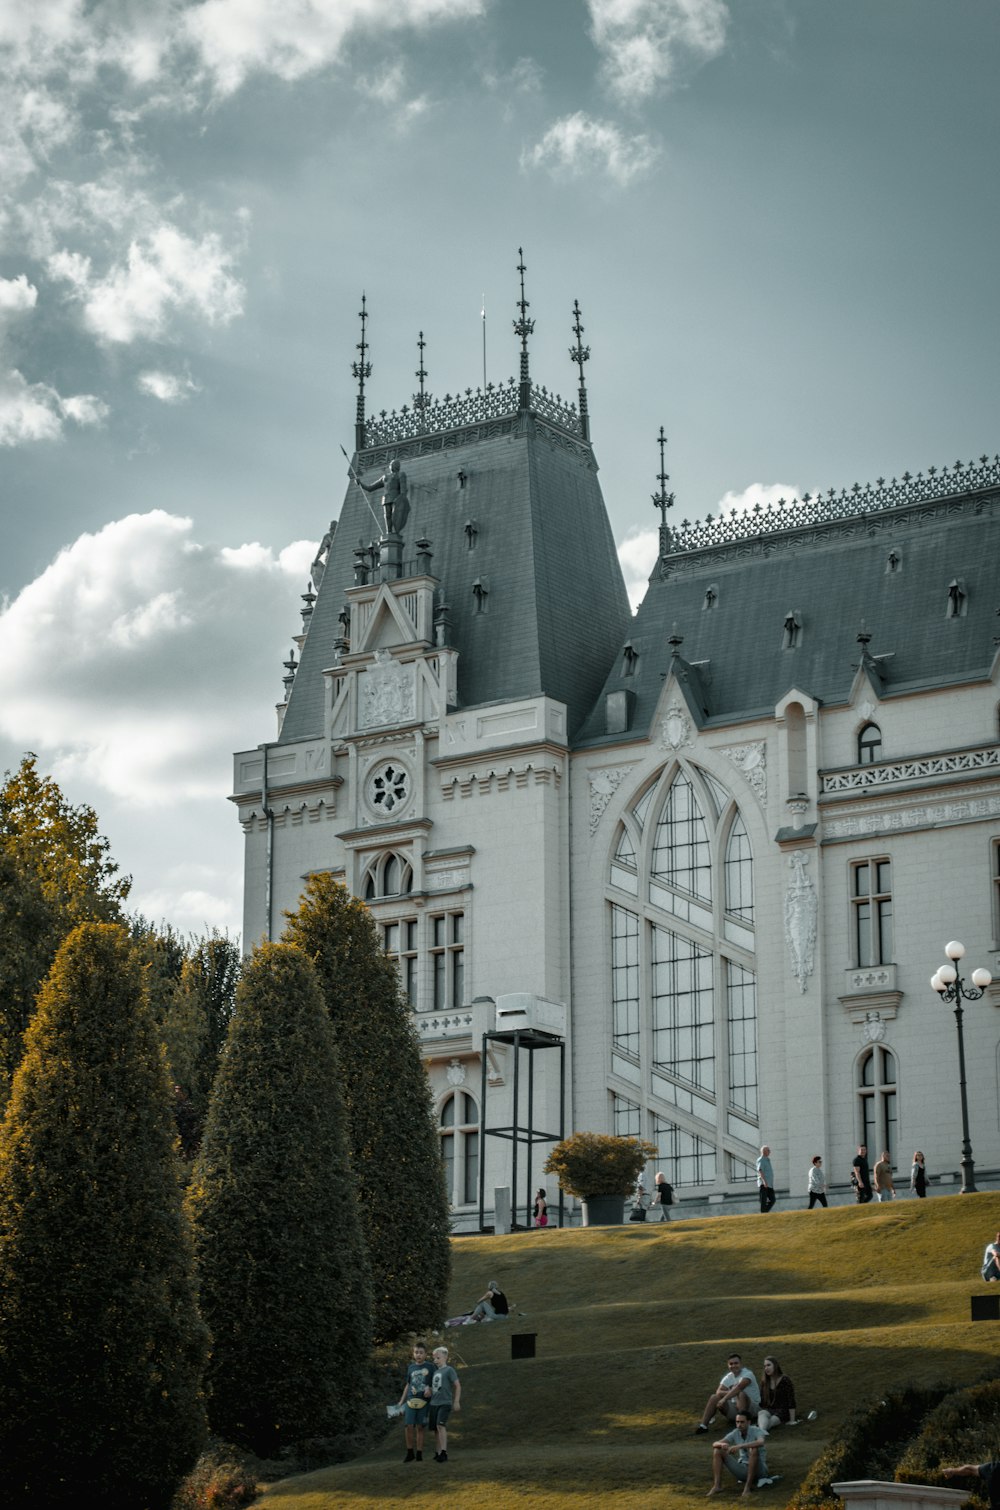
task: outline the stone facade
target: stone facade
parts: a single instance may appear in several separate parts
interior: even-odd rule
[[[560,1088],[556,1054],[532,1056],[533,1129],[637,1132],[657,1144],[661,1166],[689,1211],[755,1204],[753,1162],[761,1142],[770,1144],[780,1201],[803,1205],[810,1157],[822,1154],[835,1199],[844,1199],[856,1142],[891,1147],[904,1190],[914,1147],[924,1150],[934,1192],[955,1187],[961,1138],[955,1019],[927,985],[950,937],[965,940],[969,962],[1000,974],[1000,661],[997,657],[995,563],[1000,557],[1000,486],[963,471],[909,499],[899,484],[884,515],[870,489],[854,518],[842,497],[826,532],[822,501],[795,505],[789,528],[733,524],[666,549],[642,607],[630,622],[589,442],[565,410],[530,402],[524,384],[436,434],[408,416],[400,452],[409,478],[412,539],[388,535],[364,549],[366,501],[353,483],[299,643],[303,656],[279,713],[278,739],[236,756],[234,796],[246,837],[245,941],[278,933],[309,872],[330,871],[369,903],[412,1002],[426,1056],[460,1228],[477,1225],[481,1159],[488,1212],[511,1173],[511,1138],[482,1136],[482,1040],[499,997],[522,992],[567,1006],[568,1082]],[[1000,1177],[1000,986],[964,1011],[972,1139],[982,1184]],[[527,1127],[528,1056],[522,1053],[520,1107],[513,1108],[514,1048],[493,1042],[485,1066],[487,1128]],[[542,1176],[546,1145],[518,1146],[517,1219]],[[362,475],[394,454],[392,422],[385,420],[352,465]]]

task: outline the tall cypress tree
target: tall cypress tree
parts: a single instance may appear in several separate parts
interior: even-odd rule
[[[376,1339],[386,1341],[439,1324],[444,1315],[450,1271],[449,1216],[438,1137],[431,1112],[430,1092],[409,1005],[401,994],[396,967],[381,948],[376,926],[367,908],[329,875],[311,876],[298,911],[290,915],[284,937],[301,947],[316,963],[344,1067],[344,1089],[355,1176],[363,1191],[361,1211],[372,1271]]]
[[[0,1132],[0,1503],[62,1507],[94,1501],[111,1510],[161,1510],[197,1456],[205,1434],[200,1387],[207,1339],[195,1305],[190,1234],[182,1211],[165,1068],[143,992],[142,976],[122,926],[83,923],[63,941],[41,992]]]
[[[193,1221],[202,1310],[214,1339],[207,1380],[210,1424],[218,1434],[267,1456],[307,1437],[329,1436],[355,1423],[365,1405],[371,1337],[371,1304],[368,1268],[350,1165],[340,1088],[343,1074],[314,968],[301,951],[285,944],[266,944],[254,951],[237,988],[233,1018],[211,1097],[201,1149],[187,1198]]]

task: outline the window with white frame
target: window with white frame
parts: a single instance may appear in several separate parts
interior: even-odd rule
[[[650,1129],[673,1184],[681,1185],[743,1184],[758,1144],[756,975],[752,844],[744,816],[721,780],[679,757],[642,791],[626,811],[612,840],[608,873],[613,1114],[616,1133],[629,1124]]]
[[[466,1092],[459,1090],[449,1095],[442,1104],[439,1120],[439,1136],[448,1197],[452,1206],[473,1205],[479,1199],[479,1164],[480,1142],[479,1114],[474,1098]]]
[[[452,1010],[462,1005],[464,997],[464,912],[452,911],[431,916],[429,920],[430,930],[431,996],[433,1011]]]
[[[859,765],[873,764],[881,759],[882,749],[882,735],[879,726],[872,722],[867,722],[860,731],[858,737],[857,760]]]
[[[861,968],[893,962],[891,863],[885,856],[855,862],[851,868],[851,899],[854,963]]]
[[[881,1045],[875,1045],[862,1056],[858,1066],[857,1092],[859,1107],[859,1141],[868,1147],[869,1163],[874,1163],[886,1149],[895,1164],[897,1140],[897,1078],[895,1057],[891,1050]]]

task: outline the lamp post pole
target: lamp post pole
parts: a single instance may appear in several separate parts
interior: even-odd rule
[[[963,1026],[963,1001],[974,1001],[980,999],[992,980],[991,972],[982,968],[972,971],[971,980],[977,989],[969,990],[958,973],[957,964],[965,955],[965,945],[953,939],[945,947],[948,963],[939,967],[929,983],[945,1004],[954,1003],[958,1040],[963,1137],[961,1167],[963,1174],[961,1193],[974,1193],[978,1190],[975,1181],[975,1169],[970,1139]]]

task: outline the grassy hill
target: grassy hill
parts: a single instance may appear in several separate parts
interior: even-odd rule
[[[969,1295],[986,1290],[978,1274],[982,1246],[1000,1225],[1000,1195],[991,1193],[833,1209],[456,1240],[451,1310],[461,1312],[496,1278],[524,1315],[499,1323],[451,1330],[444,1335],[463,1384],[463,1409],[451,1424],[450,1461],[404,1465],[402,1429],[394,1427],[380,1449],[355,1462],[275,1484],[261,1500],[265,1510],[325,1510],[401,1503],[430,1509],[445,1498],[450,1510],[505,1510],[526,1500],[539,1506],[694,1509],[710,1484],[710,1442],[720,1433],[691,1436],[705,1400],[725,1370],[726,1352],[736,1347],[759,1378],[764,1353],[774,1353],[795,1382],[800,1416],[815,1408],[819,1420],[771,1434],[769,1465],[782,1479],[760,1500],[782,1507],[845,1416],[857,1404],[903,1383],[971,1382],[997,1361],[1000,1323],[970,1323]],[[511,1361],[512,1331],[537,1333],[536,1358]]]

